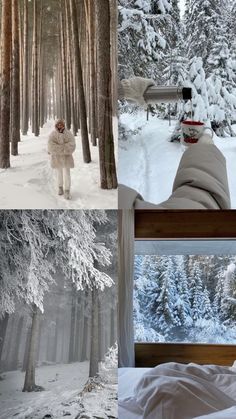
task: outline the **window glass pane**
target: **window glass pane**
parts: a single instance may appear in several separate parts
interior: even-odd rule
[[[234,254],[219,254],[227,250],[234,250],[235,242],[222,242],[198,241],[183,241],[167,242],[142,241],[144,242],[136,242],[136,246],[134,270],[134,316],[135,342],[183,342],[206,343],[229,343],[236,344],[236,249]],[[181,250],[183,254],[176,254]],[[210,254],[212,248],[215,252]],[[169,254],[161,254],[162,251],[167,253]]]

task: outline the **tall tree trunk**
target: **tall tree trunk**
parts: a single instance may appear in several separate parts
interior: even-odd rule
[[[22,130],[23,135],[27,135],[28,131],[29,117],[29,81],[28,83],[29,75],[29,58],[28,51],[29,47],[28,32],[29,31],[28,26],[28,0],[24,0],[24,36],[23,34],[24,39],[23,44],[24,42],[23,49],[24,52],[23,57],[23,76],[22,74],[23,80],[23,101]]]
[[[81,356],[80,361],[82,362],[88,359],[87,356],[87,350],[88,332],[89,326],[88,317],[85,317],[84,320],[83,336],[81,352]]]
[[[75,354],[74,355],[75,349],[75,331],[76,313],[76,296],[74,290],[74,286],[72,289],[72,294],[71,313],[71,317],[70,334],[69,353],[69,363],[74,362],[74,358]]]
[[[30,392],[34,391],[38,388],[37,387],[35,383],[35,372],[36,356],[38,336],[38,326],[39,322],[38,309],[34,304],[33,309],[32,322],[30,338],[29,347],[29,352],[27,365],[24,384],[23,391],[24,392]]]
[[[118,11],[117,0],[110,0],[111,23],[110,34],[111,32],[111,57],[112,79],[112,90],[113,114],[116,118],[117,116],[118,93],[117,89],[118,71],[118,38],[117,34],[118,20]]]
[[[25,372],[27,367],[29,354],[30,339],[31,333],[31,329],[29,326],[26,333],[26,336],[25,347],[23,360],[22,367],[22,372]]]
[[[10,81],[11,47],[12,31],[11,33],[12,25],[12,3],[8,0],[2,0],[2,66],[1,94],[1,110],[0,139],[0,168],[6,169],[10,167],[10,142],[9,138],[10,134]]]
[[[7,312],[4,317],[0,320],[0,362],[1,360],[1,359],[3,348],[5,338],[7,329],[8,322],[9,318],[9,314]]]
[[[93,0],[88,0],[88,12],[89,34],[89,40],[90,38],[89,46],[90,44],[89,53],[89,59],[90,91],[90,129],[91,141],[94,147],[97,145],[97,115],[96,108],[97,88],[96,77],[95,54],[96,51],[95,46],[95,4]]]
[[[75,0],[70,0],[70,8],[72,24],[73,40],[74,47],[75,67],[77,76],[78,84],[79,102],[80,124],[81,134],[83,153],[84,162],[87,163],[91,162],[91,156],[90,152],[88,132],[87,123],[87,117],[85,97],[84,90],[82,69],[81,60],[81,56],[79,40],[79,35],[77,17],[77,13]]]
[[[68,123],[68,116],[69,106],[68,101],[67,80],[67,75],[66,54],[66,46],[65,25],[65,7],[64,0],[61,0],[61,4],[60,25],[60,31],[61,53],[61,67],[62,83],[61,87],[62,91],[63,111],[63,117],[66,122],[66,126]]]
[[[17,325],[17,331],[14,340],[14,344],[13,353],[12,353],[10,369],[12,370],[16,370],[18,366],[18,357],[20,345],[22,331],[23,327],[23,324],[24,318],[22,317],[21,316]]]
[[[100,167],[101,189],[108,189],[117,188],[117,180],[115,160],[114,149],[113,128],[112,105],[112,89],[111,66],[110,26],[110,5],[109,0],[100,0],[95,2],[96,6],[97,47],[97,69],[98,91],[98,126]]]
[[[11,130],[11,155],[18,155],[18,143],[20,140],[20,62],[19,25],[19,19],[18,0],[12,0],[12,32],[13,30],[12,43],[12,114],[11,119],[12,123]]]
[[[33,0],[33,34],[32,57],[32,131],[34,132],[35,136],[39,136],[39,111],[38,90],[38,80],[39,82],[38,75],[38,15],[37,0]]]
[[[98,290],[93,288],[92,293],[92,304],[91,335],[90,357],[90,360],[89,377],[93,377],[97,375],[99,368],[99,347],[98,326]]]

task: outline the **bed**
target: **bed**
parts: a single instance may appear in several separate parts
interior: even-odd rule
[[[169,362],[153,368],[119,368],[119,419],[203,419],[236,419],[236,366],[231,367],[215,365],[184,364],[173,362]]]

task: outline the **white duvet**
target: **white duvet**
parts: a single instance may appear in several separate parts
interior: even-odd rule
[[[167,363],[163,364],[151,369],[125,369],[119,373],[119,419],[202,419],[236,419],[236,369],[234,368],[211,365],[207,365]]]

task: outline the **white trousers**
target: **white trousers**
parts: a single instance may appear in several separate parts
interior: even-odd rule
[[[65,192],[66,191],[70,191],[71,183],[71,181],[70,168],[58,168],[57,171],[58,187],[64,187]]]

